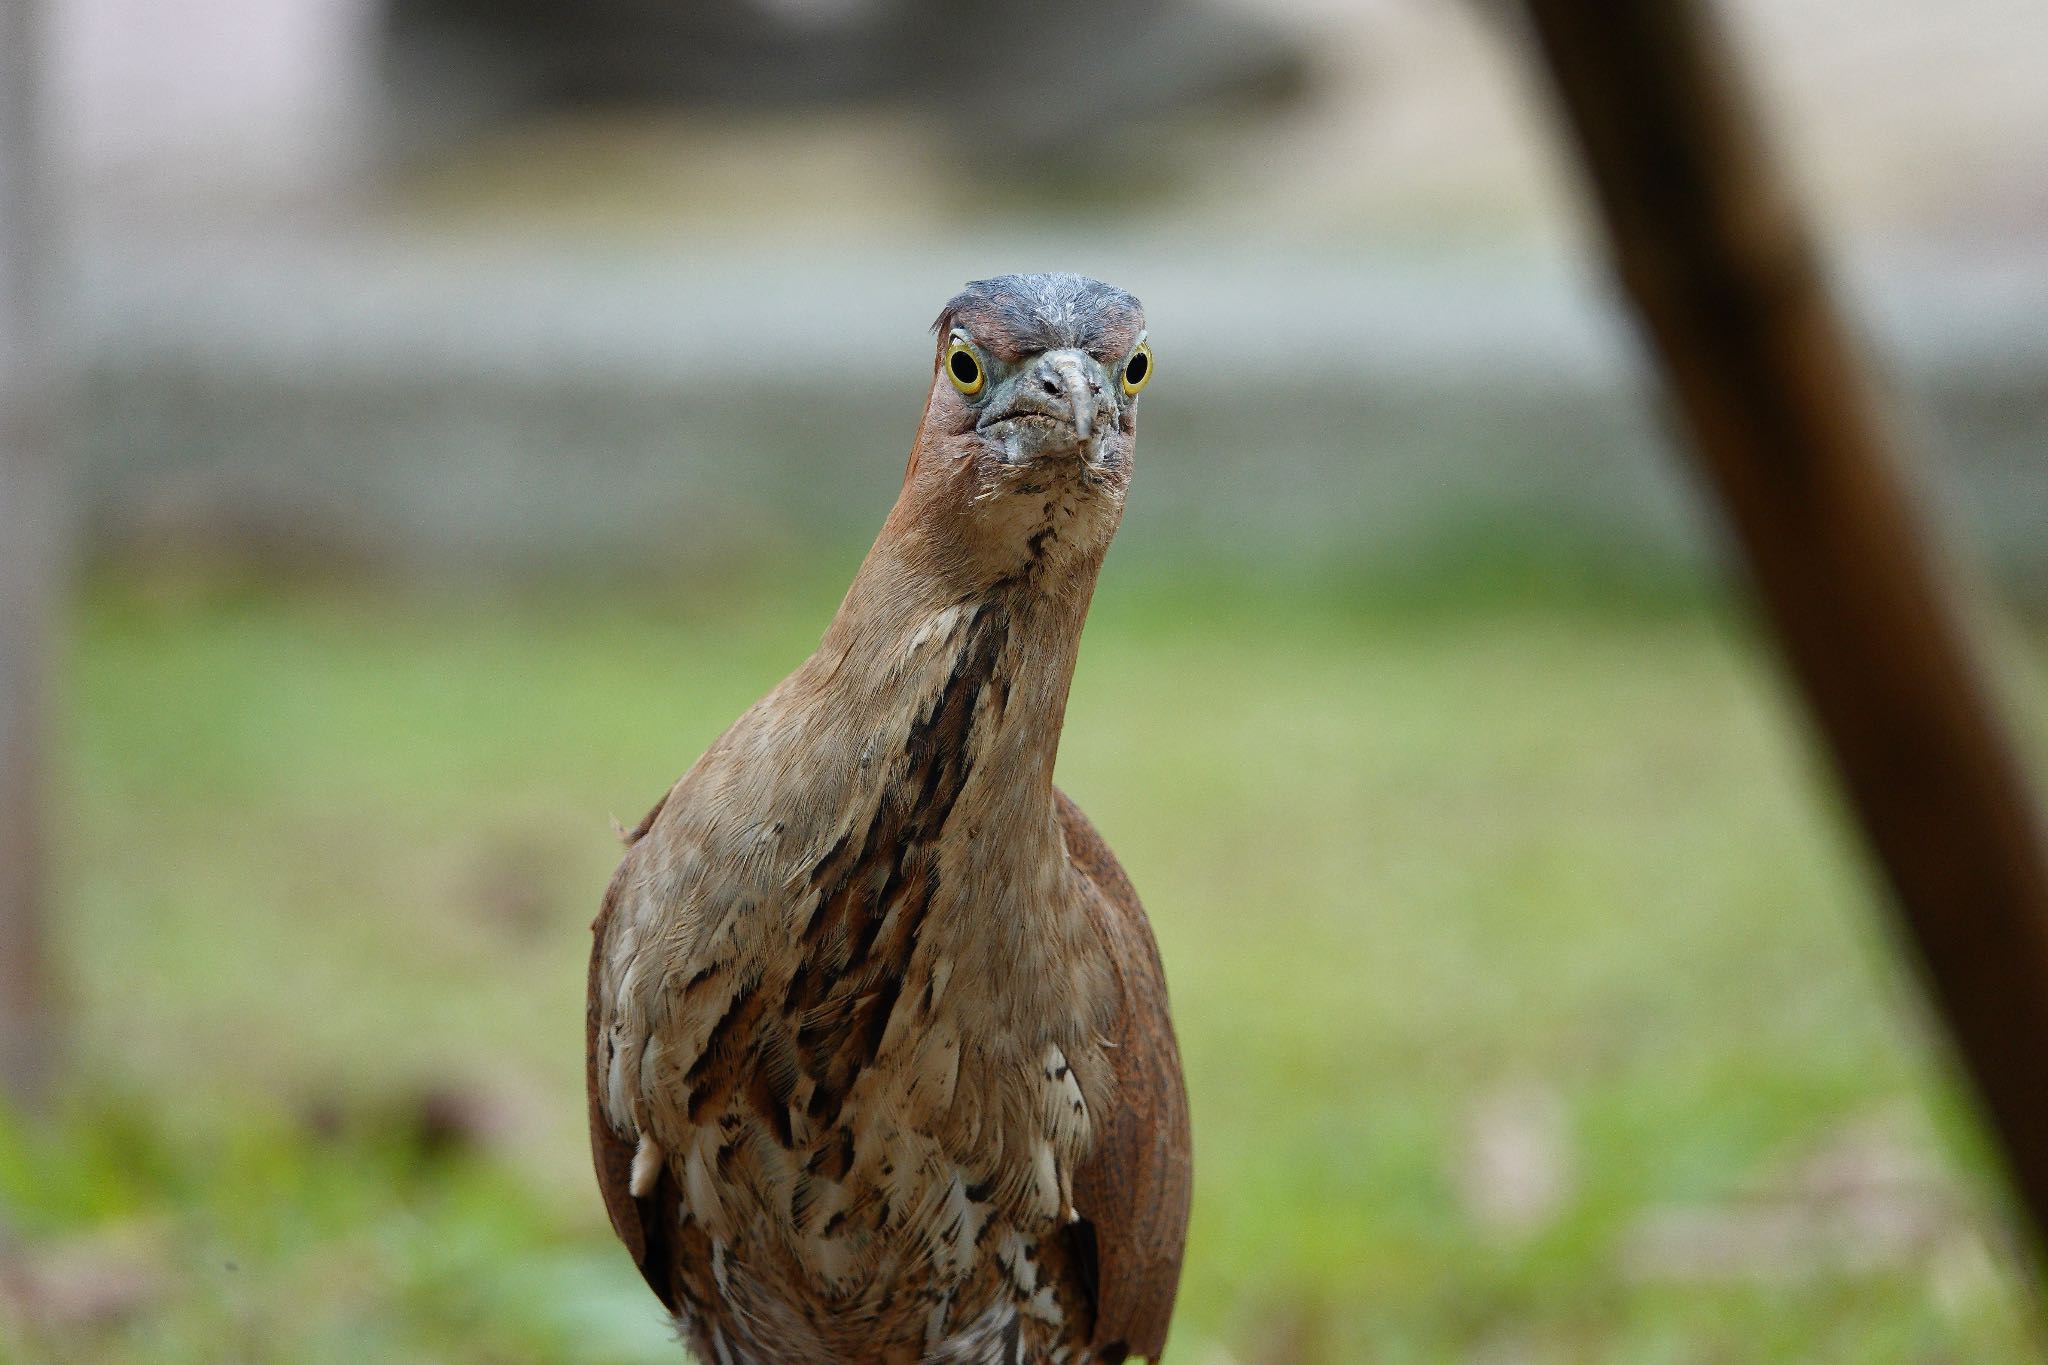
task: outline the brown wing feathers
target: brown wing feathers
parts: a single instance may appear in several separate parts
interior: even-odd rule
[[[1191,1192],[1191,1147],[1188,1110],[1176,1043],[1168,1016],[1163,971],[1140,902],[1112,852],[1071,800],[1056,791],[1057,808],[1071,862],[1101,890],[1105,916],[1102,927],[1119,979],[1123,1004],[1110,1055],[1118,1087],[1117,1101],[1074,1178],[1074,1204],[1087,1229],[1075,1229],[1096,1262],[1096,1347],[1106,1360],[1119,1343],[1131,1354],[1156,1358],[1163,1349],[1181,1268]]]
[[[612,1226],[651,1289],[671,1315],[681,1313],[684,1298],[701,1295],[704,1290],[691,1288],[691,1277],[708,1274],[709,1248],[699,1231],[680,1222],[680,1191],[665,1163],[650,1194],[636,1198],[630,1191],[635,1145],[616,1134],[603,1112],[601,1100],[605,1063],[601,1048],[598,978],[609,925],[625,873],[623,862],[609,885],[595,922],[587,991],[586,1054],[587,1105],[594,1165],[600,1190]],[[643,838],[668,801],[666,793],[624,839],[629,847]]]
[[[1074,1202],[1081,1220],[1067,1231],[1067,1249],[1095,1311],[1094,1343],[1100,1360],[1119,1361],[1129,1354],[1155,1358],[1163,1351],[1181,1267],[1191,1191],[1191,1148],[1188,1112],[1175,1040],[1168,1020],[1163,972],[1135,891],[1103,840],[1071,799],[1056,791],[1057,810],[1071,863],[1101,892],[1103,938],[1109,945],[1124,996],[1112,1054],[1119,1099],[1074,1178]],[[679,1197],[672,1174],[664,1168],[651,1195],[637,1199],[629,1192],[634,1146],[614,1132],[601,1111],[602,1077],[595,978],[618,885],[615,877],[596,922],[587,1026],[587,1070],[590,1130],[597,1177],[612,1225],[656,1295],[672,1314],[680,1311],[685,1278],[708,1269],[708,1247],[679,1249]],[[659,806],[634,834],[644,833]]]

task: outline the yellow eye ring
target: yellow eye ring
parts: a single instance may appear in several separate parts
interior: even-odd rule
[[[963,395],[972,396],[979,393],[985,385],[986,379],[985,371],[973,348],[963,341],[955,339],[948,348],[944,362],[946,373],[953,386]]]
[[[1146,386],[1150,379],[1154,368],[1149,344],[1141,342],[1126,360],[1120,370],[1119,381],[1122,392],[1127,396],[1134,396]]]

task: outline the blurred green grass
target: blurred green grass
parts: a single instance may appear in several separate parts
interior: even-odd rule
[[[1150,907],[1168,966],[1196,1114],[1198,1198],[1173,1355],[1184,1362],[2011,1361],[2034,1357],[1983,1157],[1868,902],[1867,878],[1745,625],[1696,591],[1393,589],[1335,578],[1134,577],[1112,562],[1084,648],[1059,774],[1119,852]],[[59,877],[74,1029],[68,1083],[54,1124],[0,1121],[0,1186],[17,1270],[0,1350],[59,1361],[670,1361],[680,1354],[603,1221],[584,1159],[580,1050],[587,925],[617,850],[606,815],[631,823],[731,718],[811,648],[851,566],[686,594],[565,588],[497,593],[105,577],[81,603],[71,658]]]

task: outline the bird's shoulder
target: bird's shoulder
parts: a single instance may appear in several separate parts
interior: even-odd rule
[[[1163,969],[1146,915],[1131,883],[1105,841],[1069,797],[1055,791],[1056,808],[1070,865],[1097,893],[1089,898],[1119,986],[1120,1008],[1110,1035],[1109,1061],[1118,1094],[1073,1178],[1073,1203],[1080,1220],[1070,1232],[1094,1281],[1097,1350],[1120,1343],[1132,1355],[1155,1359],[1163,1349],[1181,1270],[1191,1191],[1191,1148],[1187,1099],[1168,1007]]]

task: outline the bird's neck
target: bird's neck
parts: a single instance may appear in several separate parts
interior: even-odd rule
[[[864,970],[902,980],[913,945],[939,963],[1004,964],[972,997],[973,1027],[1079,1042],[1104,1028],[1107,986],[1076,971],[1094,932],[1085,896],[1069,864],[1052,779],[1071,678],[1101,555],[1038,556],[1031,571],[989,578],[934,560],[932,543],[885,531],[861,569],[816,654],[756,713],[735,744],[772,758],[785,790],[749,827],[796,835],[824,907],[791,924],[801,934],[837,935],[847,943],[891,942],[901,950]]]
[[[870,717],[873,732],[907,734],[912,763],[891,769],[900,783],[916,786],[904,800],[950,802],[958,809],[931,813],[970,832],[999,832],[1008,856],[1026,859],[1057,854],[1052,777],[1082,631],[1102,554],[1041,555],[1022,571],[993,575],[950,572],[934,562],[934,547],[914,537],[884,535],[861,568],[819,650],[817,661],[828,671],[827,703],[849,715]],[[933,764],[955,780],[935,779]]]

